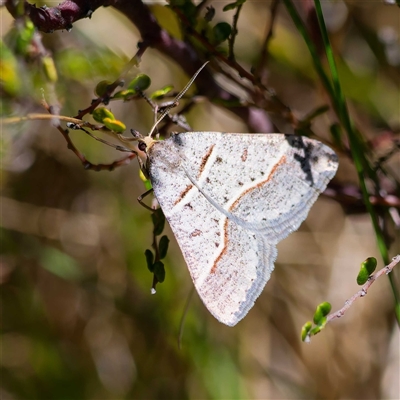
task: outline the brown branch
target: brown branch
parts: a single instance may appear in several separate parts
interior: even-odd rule
[[[177,8],[173,8],[173,9],[186,27],[189,34],[201,43],[206,48],[208,52],[227,65],[238,72],[239,76],[246,79],[262,91],[265,95],[263,99],[264,104],[262,106],[266,111],[278,114],[284,118],[294,127],[296,127],[298,122],[296,118],[288,107],[270,90],[257,80],[255,76],[242,67],[239,63],[220,52],[211,44],[210,44],[206,38],[196,31],[194,29],[184,14]],[[229,109],[236,113],[235,109],[241,109],[238,107],[234,107]]]
[[[197,71],[204,62],[199,56],[191,45],[174,38],[161,28],[154,16],[146,5],[140,0],[67,0],[54,7],[46,7],[38,8],[25,1],[25,10],[39,30],[46,32],[51,32],[64,29],[69,30],[74,22],[80,19],[89,17],[100,6],[112,6],[126,16],[138,29],[142,38],[141,46],[145,48],[149,46],[154,48],[178,63],[190,77]],[[266,112],[255,107],[237,106],[229,109],[248,124],[251,132],[270,132],[271,122]],[[238,98],[219,86],[211,73],[204,71],[196,82],[200,94],[212,99],[217,98],[225,102],[239,102]],[[12,0],[7,0],[6,6],[10,13],[17,19],[18,13]],[[250,76],[240,65],[236,64],[237,70]],[[284,106],[279,109],[284,111],[286,115],[291,115],[290,110]]]
[[[179,64],[186,73],[191,76],[204,64],[204,60],[202,60],[190,44],[174,38],[161,28],[147,6],[139,0],[133,0],[129,1],[116,1],[113,6],[127,16],[138,29],[145,44],[156,49]],[[248,125],[251,132],[270,132],[271,123],[267,114],[262,110],[255,107],[241,106],[228,108],[229,110],[244,120]],[[227,91],[217,84],[212,74],[206,69],[199,76],[196,81],[196,85],[200,94],[211,99],[219,99],[225,102],[239,102],[238,98]],[[220,55],[213,46],[209,45],[208,51],[215,56]],[[177,10],[174,10],[187,22],[186,26],[190,26],[184,15]],[[289,109],[285,106],[285,113]],[[243,68],[241,71],[246,72]]]
[[[346,214],[365,213],[366,209],[359,186],[351,184],[339,184],[335,182],[330,182],[327,189],[324,191],[324,195],[328,197],[333,198],[339,202],[346,210]],[[388,193],[384,196],[374,195],[370,195],[370,202],[374,205],[388,208],[389,207],[400,209],[400,197],[394,192],[392,193]]]
[[[110,5],[107,1],[101,0],[73,0],[75,1],[67,0],[54,7],[50,7],[44,6],[37,8],[35,4],[31,4],[27,2],[24,3],[25,14],[28,15],[37,28],[43,32],[50,33],[56,30],[71,30],[74,22],[84,18],[90,18],[93,13],[98,7]],[[9,0],[5,4],[9,12],[16,18],[18,17],[18,11],[17,7],[19,3]]]

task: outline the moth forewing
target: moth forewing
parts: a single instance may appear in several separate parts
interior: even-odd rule
[[[205,305],[218,320],[230,326],[234,325],[245,316],[269,279],[277,253],[276,244],[299,227],[314,202],[335,174],[338,164],[336,155],[330,148],[317,141],[292,135],[274,134],[238,134],[214,132],[186,132],[173,135],[165,141],[148,141],[147,148],[149,174],[155,194],[180,246],[195,286]]]

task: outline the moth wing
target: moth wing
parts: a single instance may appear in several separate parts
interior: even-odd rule
[[[310,208],[337,170],[337,158],[333,151],[318,141],[296,136],[277,134],[223,134],[215,132],[192,132],[178,134],[165,141],[155,143],[149,150],[150,174],[155,194],[177,239],[197,290],[207,308],[218,320],[228,325],[234,325],[245,316],[269,279],[276,259],[276,243],[298,228],[307,215]]]

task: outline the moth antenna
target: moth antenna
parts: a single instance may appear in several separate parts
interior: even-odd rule
[[[151,129],[149,135],[147,136],[151,137],[157,125],[162,121],[172,108],[176,106],[179,101],[184,95],[202,70],[209,62],[209,60],[202,65],[192,77],[182,90],[179,93],[176,97],[171,105],[165,109],[165,110],[157,120]]]

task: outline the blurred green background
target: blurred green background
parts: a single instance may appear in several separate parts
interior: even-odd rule
[[[349,214],[337,200],[321,196],[300,229],[279,244],[279,255],[272,278],[248,316],[233,329],[222,325],[209,314],[195,292],[191,300],[182,330],[181,321],[193,284],[172,233],[165,227],[171,242],[166,264],[166,281],[150,296],[152,277],[146,266],[144,251],[152,245],[151,215],[135,199],[145,191],[136,160],[111,172],[85,171],[76,156],[67,149],[62,135],[47,121],[31,121],[1,127],[1,137],[1,360],[0,398],[4,400],[123,399],[399,399],[399,331],[393,316],[393,298],[387,278],[378,279],[365,299],[358,301],[343,318],[332,323],[309,344],[301,343],[300,330],[322,300],[331,302],[335,311],[358,290],[356,279],[360,262],[370,256],[379,257],[369,216],[362,212]],[[15,50],[22,30],[3,6],[1,11],[2,59],[2,116],[21,116],[34,112],[46,113],[40,104],[43,93],[49,103],[59,102],[62,115],[71,116],[89,105],[97,82],[116,79],[128,60],[135,54],[139,35],[134,25],[110,7],[97,9],[91,18],[76,22],[72,30],[43,35],[43,43],[54,59],[58,75],[53,94],[36,60],[25,58]],[[340,77],[352,117],[369,141],[388,133],[395,134],[400,125],[399,54],[400,9],[380,2],[326,2],[322,5],[334,48],[342,55],[338,62]],[[269,54],[268,83],[299,118],[328,101],[319,84],[306,48],[283,6],[279,7]],[[270,2],[247,1],[242,10],[236,44],[236,60],[248,69],[257,59],[270,15]],[[151,92],[171,83],[179,91],[189,79],[174,61],[149,48],[132,74],[143,72],[152,78]],[[247,132],[244,122],[227,110],[203,100],[185,116],[194,130]],[[129,127],[147,133],[153,122],[153,111],[144,101],[112,102],[108,108]],[[92,163],[110,163],[123,155],[77,131],[70,134],[74,143]],[[340,166],[335,182],[357,185],[357,177],[350,158],[339,150]],[[152,10],[164,27],[177,34],[177,22],[172,12],[161,3],[152,4]],[[317,119],[312,128],[327,141],[329,127],[336,119],[330,111]],[[224,2],[213,2],[217,12],[215,20],[232,22],[232,14],[221,12]],[[389,159],[387,167],[399,177],[399,153]],[[392,257],[399,248],[399,236],[393,231]],[[234,92],[241,94],[239,87],[229,87]]]

